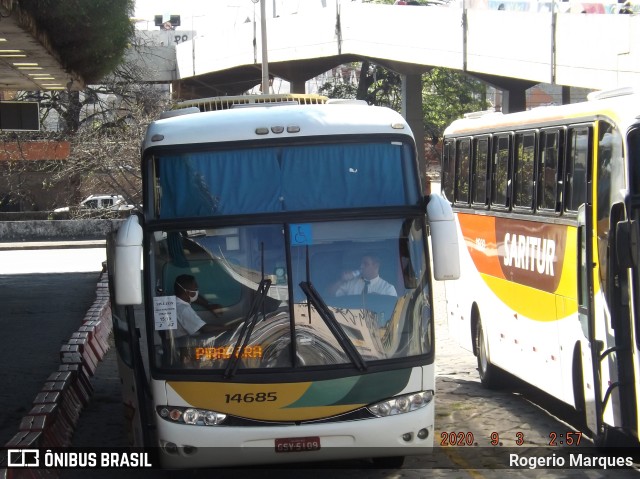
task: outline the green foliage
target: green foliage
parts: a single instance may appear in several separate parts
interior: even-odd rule
[[[345,99],[350,98],[355,98],[357,90],[357,85],[352,83],[336,82],[327,82],[318,88],[318,92],[320,95],[324,95],[330,98],[341,98]]]
[[[95,83],[111,72],[121,61],[126,49],[134,34],[134,27],[130,20],[135,4],[135,0],[19,0],[20,7],[34,18],[37,27],[48,35],[54,49],[59,53],[61,62],[65,68],[77,72],[88,83]]]
[[[435,144],[440,139],[445,128],[454,120],[462,117],[464,113],[485,110],[488,106],[485,97],[485,85],[479,81],[456,71],[442,68],[434,68],[423,76],[423,112],[425,131],[426,136]]]
[[[371,64],[367,61],[363,61],[361,71],[360,82],[357,98],[365,100],[371,105],[386,106],[397,111],[401,111],[401,88],[402,80],[400,75],[390,70],[388,70],[378,65]]]
[[[456,71],[440,68],[435,68],[423,75],[423,114],[426,138],[434,144],[438,142],[444,130],[452,121],[461,117],[468,112],[484,110],[488,107],[485,97],[485,84]],[[389,107],[397,111],[401,111],[401,75],[365,60],[361,64],[358,85],[342,82],[326,82],[318,92],[331,98],[355,98],[364,100],[373,105]],[[358,64],[351,64],[350,67],[356,69]]]

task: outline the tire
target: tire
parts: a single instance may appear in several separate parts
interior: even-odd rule
[[[500,387],[501,383],[501,371],[495,366],[491,364],[488,356],[487,347],[481,320],[478,318],[476,325],[476,332],[475,337],[476,343],[477,359],[478,371],[481,383],[485,388],[494,389]]]
[[[373,465],[375,468],[386,469],[397,469],[401,468],[404,462],[405,458],[404,456],[390,456],[388,457],[376,457],[372,458]]]

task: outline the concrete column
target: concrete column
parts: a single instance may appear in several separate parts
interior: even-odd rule
[[[501,111],[505,113],[512,113],[526,110],[526,91],[537,83],[511,78],[480,74],[474,75],[474,77],[488,84],[502,92],[501,107]],[[496,103],[496,107],[500,106]]]
[[[292,93],[301,94],[305,94],[306,92],[306,80],[301,80],[297,79],[299,80],[294,80],[290,81],[290,92]]]
[[[510,113],[524,111],[526,110],[526,89],[513,87],[515,88],[507,89],[503,90],[502,109],[503,113]]]
[[[417,150],[417,155],[421,179],[424,181],[426,173],[426,166],[424,154],[424,139],[425,133],[424,128],[422,108],[422,74],[411,74],[405,75],[401,75],[402,81],[402,114],[411,128],[415,139]]]

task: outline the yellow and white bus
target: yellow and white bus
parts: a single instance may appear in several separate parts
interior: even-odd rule
[[[607,442],[613,431],[622,431],[637,438],[639,417],[637,394],[639,382],[640,312],[638,256],[638,225],[640,188],[640,96],[629,89],[593,93],[586,102],[560,106],[548,106],[514,114],[478,113],[453,122],[444,133],[442,193],[454,207],[459,236],[461,271],[460,280],[446,283],[449,328],[462,345],[477,355],[480,378],[485,385],[494,385],[503,369],[586,413],[587,425],[597,442]]]
[[[291,99],[278,106],[254,102],[227,109],[201,112],[201,107],[179,110],[149,125],[142,148],[144,214],[130,217],[108,244],[115,335],[132,445],[157,447],[162,465],[172,468],[185,468],[362,458],[388,465],[400,465],[405,455],[430,453],[434,431],[434,318],[431,279],[454,279],[458,270],[455,225],[450,205],[440,196],[424,196],[419,176],[415,142],[406,121],[392,110],[349,102],[290,105]],[[196,277],[199,295],[214,312],[192,304],[203,323],[216,324],[224,330],[209,334],[181,334],[176,279],[186,274]],[[334,286],[347,269],[352,288],[337,296]],[[435,259],[432,274],[427,240],[430,231]],[[375,294],[374,283],[382,278],[391,286]],[[377,278],[364,271],[377,264]],[[371,293],[364,288],[366,276],[371,276]]]

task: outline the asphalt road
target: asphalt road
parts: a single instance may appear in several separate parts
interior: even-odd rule
[[[27,245],[17,245],[12,249],[0,250],[0,360],[0,443],[4,444],[16,434],[20,421],[30,408],[33,400],[42,387],[49,374],[57,370],[60,363],[60,348],[78,328],[87,311],[96,298],[96,286],[102,267],[105,248],[44,249],[23,249]]]

